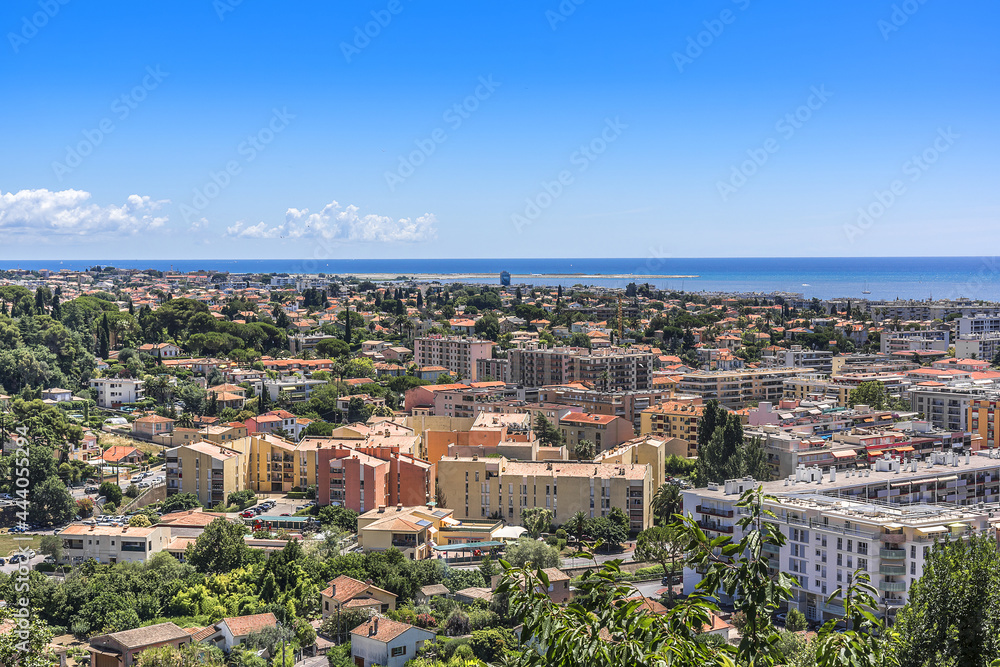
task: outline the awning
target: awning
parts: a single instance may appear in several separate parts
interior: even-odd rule
[[[895,529],[902,528],[904,524],[894,523],[890,523],[885,525],[885,527],[891,529]]]
[[[890,488],[898,488],[906,486],[909,486],[914,482],[908,481],[904,482],[891,483]]]
[[[496,541],[488,541],[484,542],[460,543],[434,546],[434,550],[444,552],[467,551],[495,547],[504,545],[504,542]]]
[[[941,477],[937,478],[936,482],[946,482],[953,481],[957,480],[957,475],[950,475],[952,476]]]
[[[968,528],[967,524],[960,522],[955,522],[947,525],[950,528]]]
[[[947,528],[943,526],[935,526],[933,527],[918,528],[918,530],[924,533],[931,534],[935,533],[948,532]]]
[[[835,458],[856,458],[857,454],[856,450],[851,449],[853,450],[836,451],[832,453]]]
[[[456,526],[454,525],[459,525],[462,523],[458,520],[454,519],[450,517],[445,517],[441,519],[441,523],[445,525]]]
[[[900,446],[902,447],[897,447],[893,448],[895,451],[900,452],[911,452],[915,449],[911,446]]]

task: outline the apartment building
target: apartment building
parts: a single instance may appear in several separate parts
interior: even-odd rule
[[[583,348],[559,347],[548,349],[533,345],[508,350],[512,381],[525,386],[540,387],[547,385],[562,385],[581,382],[604,392],[617,391],[644,391],[650,388],[655,356],[652,352],[613,347],[591,350]]]
[[[448,336],[432,335],[426,337],[416,338],[414,342],[414,362],[421,366],[444,366],[453,376],[473,381],[479,379],[477,364],[479,359],[492,359],[495,342],[462,336]]]
[[[229,447],[205,441],[179,446],[165,451],[166,469],[166,491],[168,496],[183,493],[193,493],[204,506],[211,507],[227,501],[229,494],[247,488],[250,438],[243,438],[236,441],[230,441]]]
[[[957,330],[958,336],[963,336],[994,333],[1000,333],[1000,313],[995,309],[990,313],[978,313],[961,317],[956,320]]]
[[[600,453],[595,459],[595,463],[615,465],[640,464],[649,466],[652,477],[652,487],[655,492],[666,480],[665,461],[671,456],[686,457],[688,449],[688,444],[685,440],[677,439],[664,439],[646,435],[628,441],[614,448]]]
[[[912,410],[936,427],[953,431],[963,431],[970,430],[970,409],[974,401],[985,396],[988,390],[984,387],[968,386],[948,386],[938,381],[925,381],[911,385],[907,390]]]
[[[94,399],[99,407],[113,409],[140,401],[144,398],[143,381],[131,379],[109,378],[90,379],[89,386],[94,392]]]
[[[898,352],[915,351],[947,351],[949,344],[949,331],[945,329],[919,329],[921,330],[898,331],[885,331],[880,334],[880,353],[885,354],[890,354]]]
[[[986,332],[958,336],[955,341],[955,353],[957,358],[969,358],[992,361],[1000,351],[1000,332]]]
[[[399,505],[393,507],[380,506],[358,516],[358,543],[364,552],[398,549],[407,559],[418,560],[430,558],[434,555],[435,546],[444,547],[454,544],[473,545],[494,540],[503,525],[502,521],[490,520],[457,520],[453,510],[426,505],[408,507]]]
[[[751,401],[763,401],[776,402],[781,399],[784,392],[784,381],[810,371],[797,368],[776,368],[772,369],[746,369],[738,371],[697,371],[684,374],[677,385],[677,392],[699,396],[707,400],[714,399],[726,407],[733,409],[741,408]]]
[[[647,408],[671,398],[673,391],[673,386],[658,386],[639,391],[604,391],[593,389],[578,383],[539,387],[538,398],[539,402],[568,405],[576,407],[587,413],[619,416],[629,422],[636,428],[640,428],[640,413]]]
[[[697,457],[698,433],[698,425],[704,413],[704,406],[702,397],[679,398],[652,406],[640,412],[640,435],[668,439],[679,439],[688,443],[684,457]]]
[[[501,517],[511,524],[519,524],[522,509],[541,507],[552,510],[554,525],[563,524],[579,511],[590,517],[606,516],[612,507],[622,508],[629,517],[631,530],[639,531],[652,526],[652,519],[649,507],[654,492],[652,471],[650,465],[633,463],[626,464],[586,463],[559,461],[513,461],[506,458],[452,457],[443,457],[438,464],[438,484],[455,516],[461,519]]]
[[[620,417],[609,415],[601,415],[578,412],[570,412],[559,419],[557,426],[563,437],[564,444],[571,458],[575,458],[575,450],[578,443],[582,440],[589,440],[595,444],[597,453],[614,447],[634,437],[635,433],[631,423]]]
[[[171,537],[170,527],[159,525],[144,528],[134,527],[89,526],[81,524],[71,524],[58,533],[63,543],[62,563],[79,563],[92,558],[101,563],[134,562],[146,561],[153,555],[161,551],[169,544]]]
[[[508,359],[481,358],[476,360],[476,378],[489,379],[505,383],[510,383],[510,364]]]
[[[819,372],[830,373],[832,369],[832,361],[833,355],[831,351],[803,349],[801,345],[793,345],[788,349],[773,349],[762,354],[761,361],[765,367],[786,367],[807,368]]]
[[[998,411],[1000,400],[996,394],[992,394],[988,397],[974,398],[969,401],[968,416],[969,429],[979,435],[982,439],[982,446],[994,449],[1000,448],[1000,431],[997,427]]]
[[[325,380],[317,380],[297,378],[285,378],[287,379],[268,380],[264,380],[263,385],[263,390],[268,391],[270,400],[273,402],[277,401],[279,396],[282,392],[286,394],[291,402],[301,402],[309,400],[313,390],[320,386],[327,384]]]
[[[329,447],[320,445],[317,450],[318,464],[318,483],[317,502],[321,505],[340,505],[360,513],[382,506],[404,505],[409,506],[422,505],[434,500],[436,496],[436,472],[434,464],[392,447],[350,447],[332,443]]]
[[[775,574],[779,569],[796,577],[790,607],[798,608],[811,620],[820,621],[844,616],[843,606],[826,600],[857,568],[867,572],[880,594],[878,612],[891,618],[907,601],[907,592],[920,575],[935,539],[958,539],[975,532],[992,531],[990,514],[996,511],[1000,495],[1000,459],[947,453],[932,453],[925,462],[905,461],[886,456],[861,470],[845,472],[802,466],[783,480],[763,483],[764,492],[776,497],[763,505],[776,515],[776,522],[787,541],[781,548],[765,547]],[[683,492],[685,508],[711,537],[723,535],[738,541],[742,537],[736,505],[742,492],[761,484],[750,478]],[[702,576],[693,568],[684,568],[684,591],[692,592]]]
[[[250,488],[262,493],[286,493],[295,488],[304,489],[317,484],[318,477],[317,454],[318,442],[311,440],[305,440],[297,445],[274,435],[264,434],[250,438],[249,459],[248,467]]]
[[[853,388],[851,385],[834,383],[828,376],[817,374],[806,374],[799,377],[790,378],[783,380],[783,399],[802,401],[819,401],[846,408],[848,404],[849,392]]]
[[[406,392],[404,400],[404,410],[411,413],[447,417],[476,417],[479,413],[492,411],[497,402],[525,401],[525,392],[523,387],[497,382],[474,382],[470,384],[455,383],[442,385],[427,385],[411,388]]]

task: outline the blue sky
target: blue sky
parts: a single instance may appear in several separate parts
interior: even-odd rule
[[[0,258],[91,258],[664,257],[978,255],[1000,240],[1000,193],[996,177],[1000,5],[983,1],[768,3],[752,0],[689,3],[505,2],[434,3],[418,0],[338,3],[243,0],[85,3],[75,0],[0,3],[0,81]]]

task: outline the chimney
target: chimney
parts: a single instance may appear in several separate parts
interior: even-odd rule
[[[373,630],[374,630],[373,634],[377,634],[378,632],[378,625],[379,617],[376,616],[373,621]]]

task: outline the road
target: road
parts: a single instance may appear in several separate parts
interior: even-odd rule
[[[0,567],[0,572],[10,575],[21,566],[18,564],[13,564],[7,563]],[[30,568],[33,569],[36,565],[44,560],[44,555],[38,553],[34,557],[30,558],[28,563]]]
[[[294,667],[326,667],[328,664],[328,659],[324,654],[319,656],[309,657],[300,662],[296,663]]]

